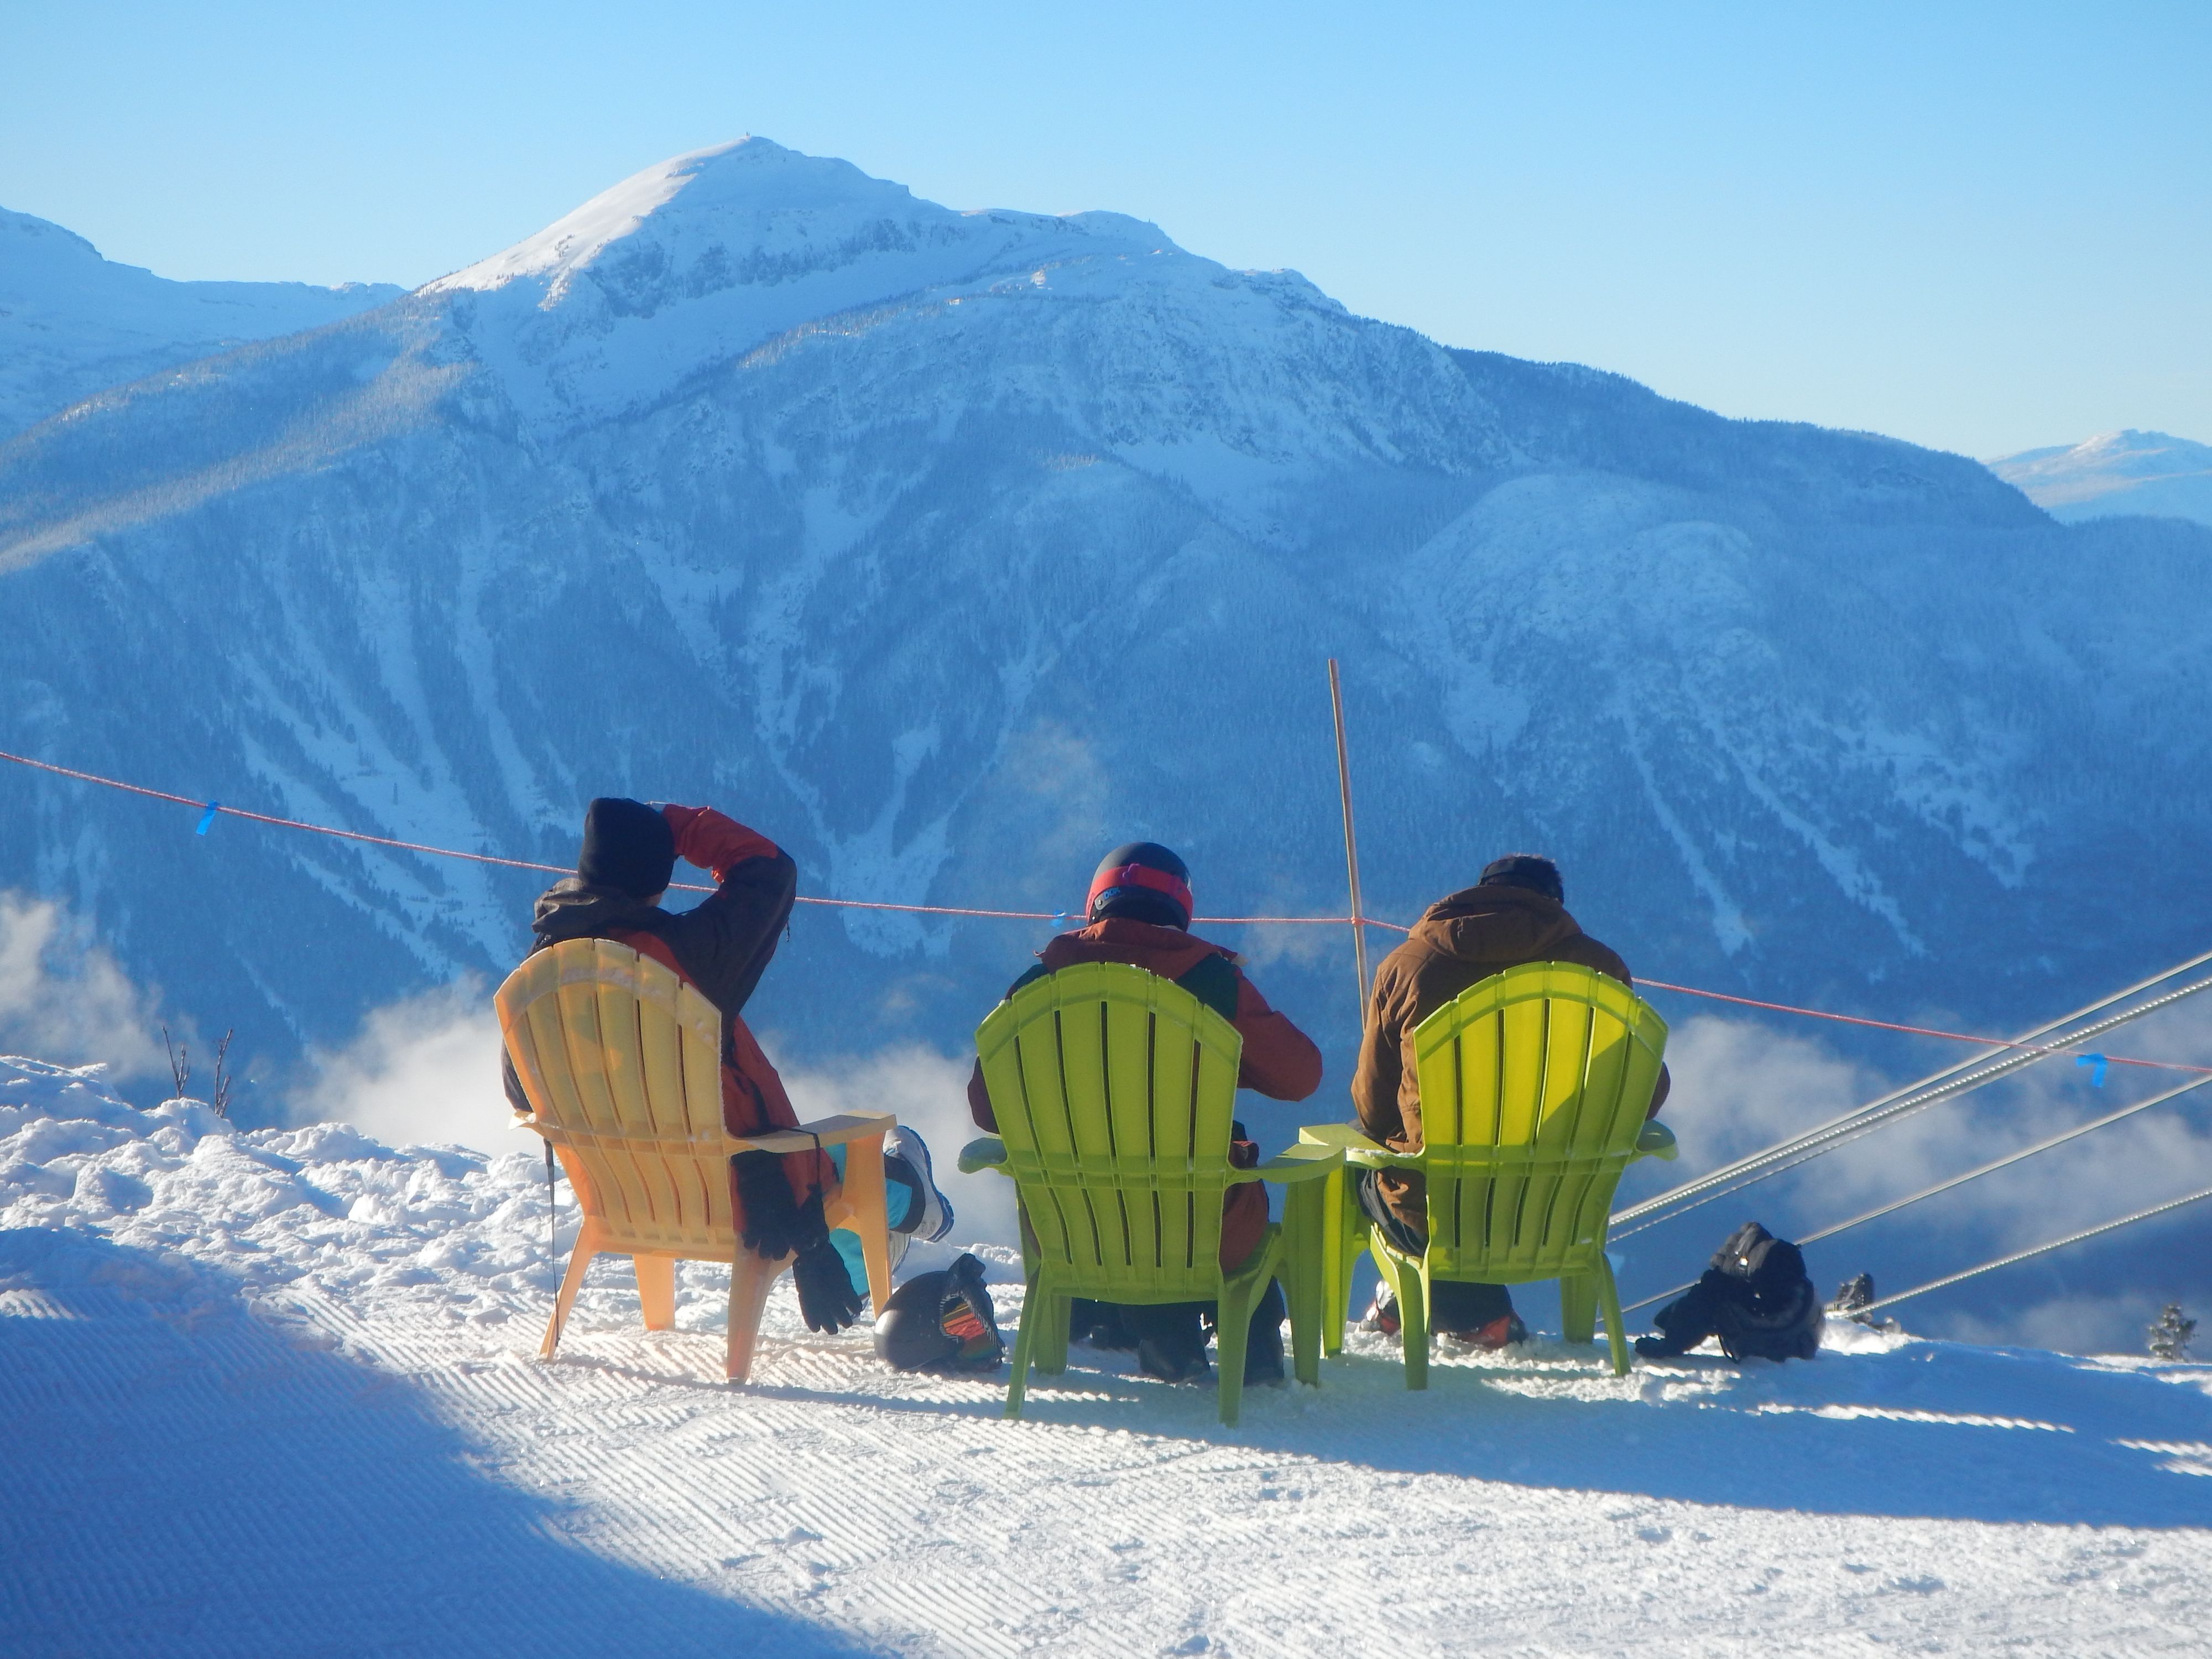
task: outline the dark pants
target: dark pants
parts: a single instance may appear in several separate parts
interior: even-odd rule
[[[1473,1332],[1514,1312],[1509,1291],[1502,1285],[1445,1280],[1433,1279],[1431,1286],[1430,1328],[1443,1333]],[[1425,1228],[1408,1224],[1391,1211],[1382,1195],[1374,1170],[1360,1170],[1358,1182],[1358,1200],[1376,1231],[1396,1249],[1417,1257],[1427,1251],[1428,1237]]]
[[[1073,1338],[1102,1348],[1135,1348],[1141,1341],[1152,1340],[1167,1353],[1179,1359],[1202,1353],[1207,1340],[1206,1325],[1218,1321],[1218,1306],[1210,1301],[1159,1304],[1116,1304],[1076,1298],[1071,1304],[1070,1332]],[[1249,1351],[1263,1347],[1264,1334],[1272,1331],[1279,1338],[1279,1326],[1288,1315],[1279,1282],[1273,1279],[1252,1314],[1248,1337]]]

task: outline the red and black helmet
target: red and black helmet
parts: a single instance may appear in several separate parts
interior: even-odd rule
[[[1188,930],[1194,912],[1187,866],[1177,854],[1160,844],[1146,842],[1120,846],[1102,860],[1092,878],[1088,898],[1088,919],[1093,922],[1111,916]]]

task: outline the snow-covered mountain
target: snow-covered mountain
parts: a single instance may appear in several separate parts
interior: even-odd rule
[[[0,746],[227,803],[428,842],[567,862],[582,800],[599,792],[720,802],[787,842],[811,893],[1050,910],[1077,903],[1098,852],[1137,834],[1183,848],[1209,912],[1337,910],[1342,873],[1323,659],[1344,659],[1370,906],[1403,919],[1508,847],[1559,855],[1573,908],[1644,974],[1882,1012],[2024,1019],[2201,945],[2212,820],[2212,641],[2203,621],[2212,532],[2140,520],[2063,527],[1974,462],[1871,435],[1720,419],[1595,370],[1459,351],[1348,312],[1293,273],[1227,270],[1130,217],[950,211],[850,167],[752,139],[653,167],[526,242],[393,303],[103,393],[0,447]],[[0,884],[67,897],[138,976],[265,1055],[344,1035],[366,1008],[462,972],[495,976],[519,952],[533,878],[222,821],[199,838],[191,812],[0,768]],[[793,1052],[824,1055],[917,1038],[955,1050],[1045,928],[803,911],[757,1011]],[[1332,1097],[1347,1076],[1352,1005],[1340,933],[1236,932],[1267,988],[1328,1041]]]
[[[308,329],[385,304],[404,292],[392,284],[349,283],[331,289],[296,283],[173,282],[140,268],[109,262],[87,240],[48,221],[0,209],[0,440],[102,390],[207,356],[234,345]]]
[[[2032,450],[1989,461],[1988,467],[2063,522],[2077,523],[2092,518],[2127,515],[2177,518],[2212,525],[2212,447],[2160,433],[2128,429],[2100,434],[2077,444]]]

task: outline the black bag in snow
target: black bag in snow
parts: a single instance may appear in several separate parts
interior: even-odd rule
[[[1656,1316],[1661,1335],[1637,1339],[1637,1352],[1648,1358],[1678,1356],[1717,1334],[1728,1358],[1737,1361],[1753,1357],[1779,1361],[1792,1358],[1812,1358],[1817,1352],[1824,1312],[1796,1245],[1772,1236],[1757,1222],[1747,1222],[1728,1238],[1695,1286]]]

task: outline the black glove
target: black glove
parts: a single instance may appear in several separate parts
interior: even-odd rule
[[[731,1158],[734,1181],[743,1221],[741,1237],[744,1245],[766,1261],[777,1261],[826,1241],[828,1233],[818,1192],[802,1206],[793,1197],[779,1155],[753,1149]]]
[[[1639,1337],[1634,1342],[1637,1353],[1646,1358],[1672,1358],[1686,1352],[1716,1333],[1717,1311],[1732,1287],[1729,1279],[1717,1268],[1709,1268],[1686,1294],[1661,1310],[1654,1319],[1661,1335]]]
[[[820,1240],[799,1250],[793,1263],[793,1274],[803,1316],[810,1330],[835,1334],[854,1323],[865,1302],[854,1286],[844,1259],[824,1232]],[[810,1200],[810,1206],[819,1215],[820,1201],[818,1195]]]

